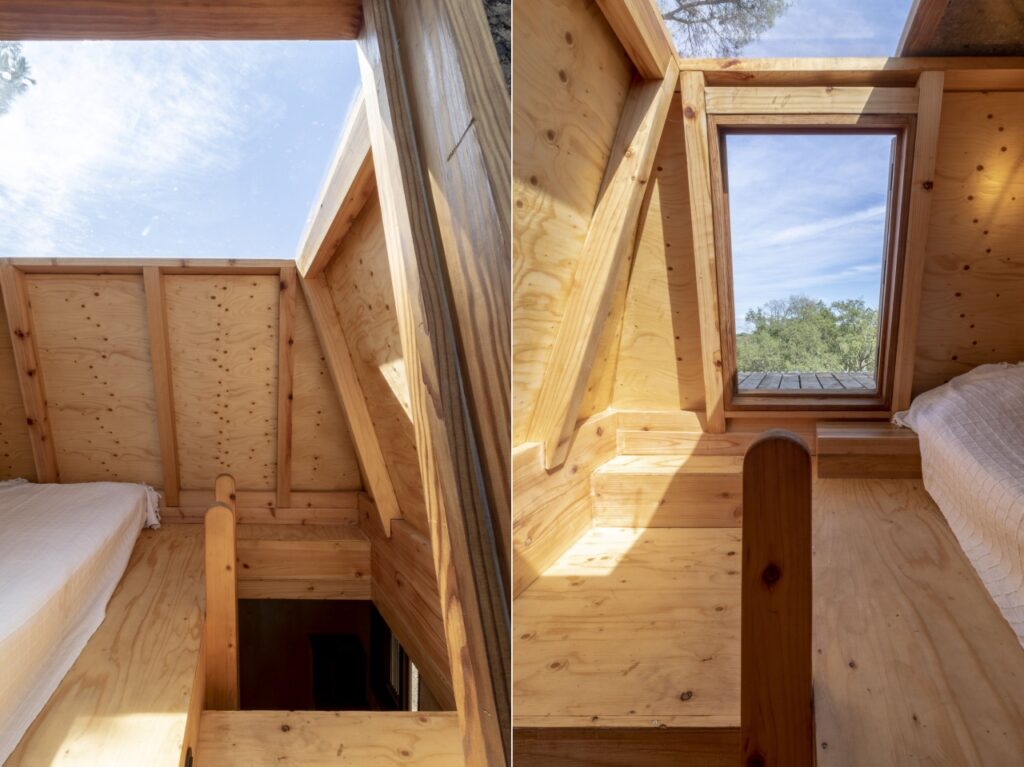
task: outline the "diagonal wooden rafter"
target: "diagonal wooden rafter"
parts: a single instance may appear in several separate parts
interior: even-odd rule
[[[585,240],[566,309],[549,358],[530,429],[531,441],[542,441],[545,446],[545,468],[560,466],[565,460],[588,378],[623,268],[631,248],[645,191],[676,86],[678,75],[675,61],[671,60],[662,80],[635,82],[627,98],[602,184],[602,191]]]
[[[598,0],[598,5],[639,73],[644,79],[661,79],[668,66],[669,61],[676,57],[676,51],[670,35],[659,13],[655,0]]]
[[[364,97],[360,92],[345,129],[326,181],[318,199],[314,213],[306,232],[296,260],[299,271],[306,278],[313,278],[322,272],[336,252],[340,243],[367,202],[376,191],[373,163]]]
[[[386,535],[391,536],[391,520],[402,517],[395,491],[366,401],[355,371],[349,346],[336,311],[335,305],[323,276],[301,280],[307,303],[331,377],[349,425],[353,443]]]
[[[703,72],[686,71],[681,73],[681,83],[685,142],[700,324],[701,346],[707,420],[706,427],[709,432],[720,433],[725,431],[723,370],[718,300],[718,290],[707,120],[705,108],[705,86]]]
[[[180,476],[177,449],[177,442],[170,348],[167,326],[167,317],[163,282],[159,267],[149,266],[142,268],[146,302],[148,329],[162,467],[164,483],[164,498],[166,507],[179,507]]]
[[[906,241],[900,299],[896,360],[894,374],[892,411],[907,409],[911,401],[915,360],[916,356],[921,294],[924,278],[928,233],[944,87],[944,74],[940,72],[923,72],[919,79],[919,98],[906,232]]]
[[[278,402],[277,413],[276,508],[287,508],[291,506],[291,472],[293,417],[292,412],[295,359],[294,354],[294,338],[297,284],[295,267],[284,267],[280,273],[278,348]]]
[[[0,282],[22,397],[29,433],[38,483],[55,483],[60,481],[59,472],[51,424],[49,419],[42,372],[40,368],[25,277],[16,267],[9,265],[0,265]]]
[[[364,28],[359,40],[360,62],[386,240],[404,357],[409,375],[410,395],[417,448],[456,700],[467,764],[501,765],[510,763],[510,615],[478,448],[466,398],[465,376],[459,356],[449,287],[445,278],[444,255],[414,129],[394,18],[397,9],[394,0],[365,0]]]

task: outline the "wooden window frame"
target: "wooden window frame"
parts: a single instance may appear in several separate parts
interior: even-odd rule
[[[828,414],[838,411],[863,413],[865,417],[874,414],[888,414],[892,406],[902,279],[905,258],[907,222],[917,116],[910,114],[863,115],[853,114],[749,114],[735,115],[715,114],[708,117],[712,197],[714,221],[725,416],[747,415],[760,412],[795,411]],[[845,135],[878,134],[895,136],[890,193],[888,200],[879,315],[879,334],[875,390],[860,394],[850,390],[815,390],[813,394],[790,390],[767,390],[756,393],[739,392],[737,376],[736,338],[725,142],[729,134],[832,134]]]

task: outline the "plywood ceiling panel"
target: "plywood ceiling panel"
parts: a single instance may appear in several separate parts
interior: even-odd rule
[[[561,1],[527,4],[516,12],[514,31],[515,124],[513,174],[514,230],[520,234],[513,243],[513,445],[525,441],[543,375],[573,281],[633,71],[631,64],[595,3]]]
[[[34,480],[36,476],[25,412],[23,407],[20,388],[16,371],[10,335],[2,297],[0,295],[0,481],[19,477]]]
[[[162,477],[144,293],[141,277],[134,275],[33,275],[26,279],[35,327],[35,335],[62,482],[115,481],[144,482],[161,487]]]
[[[1024,92],[992,92],[988,93],[947,93],[944,98],[921,303],[917,354],[913,389],[916,395],[982,363],[1024,361],[1024,235]]]
[[[328,371],[304,296],[300,292],[297,298],[294,337],[295,370],[293,384],[292,421],[292,486],[294,490],[353,490],[362,488],[358,462],[347,423]]]
[[[164,275],[172,364],[181,483],[183,489],[205,490],[212,487],[217,473],[226,472],[233,474],[240,490],[269,490],[275,487],[276,460],[277,352],[279,280],[276,276],[219,275],[215,276]]]
[[[403,516],[421,532],[427,532],[426,517],[413,427],[410,417],[410,400],[386,251],[380,205],[375,198],[366,205],[325,273],[382,448]]]

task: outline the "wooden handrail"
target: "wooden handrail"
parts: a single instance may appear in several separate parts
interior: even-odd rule
[[[741,646],[741,713],[742,763],[745,767],[813,767],[815,758],[812,677],[811,463],[808,448],[797,436],[779,429],[766,432],[750,446],[744,458],[743,483]]]
[[[235,513],[235,482],[230,475],[223,474],[217,477],[215,488],[216,501],[208,510],[205,517],[205,558],[206,618],[204,626],[204,642],[206,661],[206,685],[205,708],[213,710],[237,710],[240,704],[239,687],[237,592]]]

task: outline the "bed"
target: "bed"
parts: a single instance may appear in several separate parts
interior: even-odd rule
[[[947,519],[958,540],[985,585],[1024,646],[1024,363],[983,365],[917,397],[909,410],[896,414],[893,421],[917,431],[920,441],[924,485]]]
[[[106,482],[58,485],[14,481],[0,482],[0,604],[0,736],[0,765],[5,761],[66,674],[104,618],[107,605],[124,572],[141,528],[159,524],[155,491],[143,485]]]

